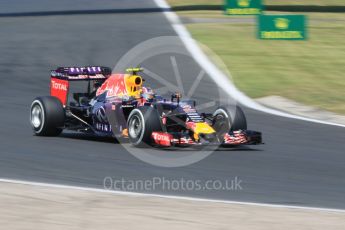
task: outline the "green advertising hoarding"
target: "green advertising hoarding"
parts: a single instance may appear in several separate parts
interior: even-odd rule
[[[304,40],[307,38],[306,23],[306,17],[303,15],[258,15],[258,38],[266,40]]]
[[[263,9],[262,0],[225,0],[225,14],[232,15],[254,15],[261,14]]]

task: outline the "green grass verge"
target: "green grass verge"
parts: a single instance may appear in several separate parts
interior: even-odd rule
[[[345,5],[345,1],[343,0],[263,0],[264,4],[267,5],[315,5],[332,6],[336,5],[343,6]],[[195,5],[220,5],[224,3],[224,1],[222,0],[168,0],[168,3],[172,6],[176,6]]]
[[[237,87],[251,97],[255,98],[272,95],[278,95],[307,104],[339,113],[345,114],[345,14],[337,13],[308,13],[309,19],[309,39],[305,41],[265,41],[256,39],[256,25],[252,23],[199,23],[186,25],[193,37],[214,51],[224,62],[230,71]],[[192,17],[212,17],[208,11],[200,11],[196,12],[184,12],[180,15]],[[318,4],[329,2],[340,3],[336,0],[332,1],[318,0]],[[220,17],[231,18],[218,13]],[[300,2],[311,2],[301,0]],[[178,0],[169,0],[173,2]]]

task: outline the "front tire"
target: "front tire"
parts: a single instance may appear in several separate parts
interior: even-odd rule
[[[247,124],[245,115],[242,109],[238,106],[234,107],[236,108],[230,108],[230,109],[223,107],[218,108],[213,114],[213,119],[212,126],[215,130],[217,133],[218,137],[223,137],[225,133],[227,133],[231,131],[242,130],[246,130],[247,128]]]
[[[140,107],[133,110],[130,114],[128,118],[128,137],[133,146],[142,147],[146,145],[150,145],[152,142],[151,133],[157,131],[162,131],[160,119],[157,111],[151,107],[144,106],[146,107]]]
[[[56,97],[48,96],[38,97],[33,101],[31,105],[30,116],[30,121],[35,135],[40,136],[56,136],[60,134],[64,125],[65,116],[65,112],[62,104]]]

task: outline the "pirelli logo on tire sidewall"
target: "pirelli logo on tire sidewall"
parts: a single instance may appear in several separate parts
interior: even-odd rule
[[[262,0],[225,0],[225,14],[232,15],[256,15],[261,14],[263,9]]]
[[[306,23],[306,19],[305,15],[258,15],[258,30],[257,35],[259,39],[268,40],[307,40]]]

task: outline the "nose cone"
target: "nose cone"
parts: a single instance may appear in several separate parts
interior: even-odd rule
[[[215,133],[215,130],[208,124],[204,122],[199,122],[201,123],[195,123],[195,126],[193,131],[195,132],[193,133],[200,134],[210,134]]]

